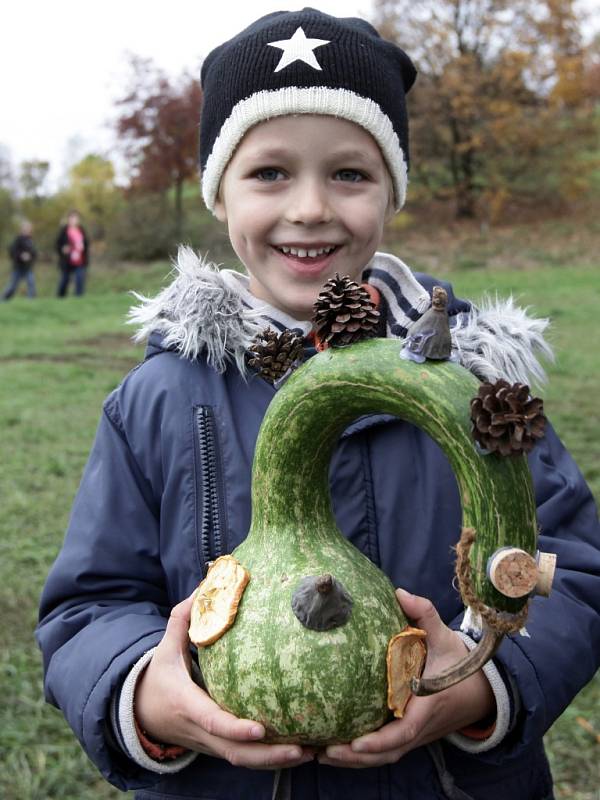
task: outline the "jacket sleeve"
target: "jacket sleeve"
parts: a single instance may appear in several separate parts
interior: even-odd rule
[[[64,545],[50,573],[42,594],[37,639],[43,653],[45,677],[45,694],[48,701],[61,709],[87,754],[106,778],[120,789],[132,789],[156,782],[156,775],[134,764],[113,743],[110,730],[110,701],[115,688],[121,684],[135,662],[162,639],[170,606],[159,556],[159,508],[148,483],[134,459],[118,420],[108,416],[106,405],[74,505]]]
[[[66,227],[64,225],[59,231],[55,243],[55,248],[56,252],[61,260],[65,257],[62,251],[62,247],[67,243],[66,231]]]
[[[557,553],[557,567],[550,597],[533,597],[526,625],[528,636],[516,634],[505,637],[494,659],[504,672],[508,682],[518,694],[518,712],[510,731],[500,746],[478,756],[484,760],[498,762],[508,757],[521,755],[524,749],[539,740],[579,692],[592,678],[600,665],[600,525],[593,497],[575,463],[551,427],[547,425],[547,433],[528,457],[534,483],[540,534],[538,546],[541,551]]]
[[[81,227],[81,231],[83,235],[84,247],[84,266],[89,266],[90,260],[90,244],[88,235],[85,229]]]

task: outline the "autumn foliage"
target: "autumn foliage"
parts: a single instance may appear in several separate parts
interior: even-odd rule
[[[457,216],[470,217],[480,214],[496,220],[508,203],[539,204],[555,208],[576,200],[588,190],[594,169],[598,169],[598,64],[593,45],[584,47],[581,35],[582,21],[572,0],[420,0],[375,0],[375,23],[383,35],[398,42],[414,59],[420,74],[410,99],[413,197],[453,199]]]
[[[415,61],[419,76],[408,97],[410,119],[411,161],[408,215],[401,215],[391,224],[405,225],[408,219],[431,222],[432,216],[473,218],[490,223],[577,212],[584,206],[592,207],[600,192],[600,35],[586,41],[586,21],[576,0],[373,0],[373,22],[385,37],[396,41]],[[199,78],[187,72],[175,77],[166,74],[151,59],[130,56],[128,83],[116,103],[112,122],[115,133],[116,168],[106,153],[90,153],[70,165],[58,187],[49,181],[50,164],[35,158],[13,167],[9,153],[0,143],[0,247],[13,235],[20,214],[32,220],[41,251],[52,255],[56,228],[69,208],[78,208],[94,241],[94,252],[105,252],[114,259],[150,259],[172,254],[182,240],[218,259],[229,250],[226,232],[203,207],[199,189],[198,160],[202,93]]]
[[[183,190],[185,181],[196,175],[198,156],[198,132],[202,93],[199,80],[185,73],[177,80],[172,80],[156,67],[152,61],[133,56],[131,60],[132,76],[130,91],[116,103],[120,113],[116,123],[117,133],[129,165],[131,188],[136,192],[165,194],[169,189],[174,189],[175,230],[180,233],[183,219]]]

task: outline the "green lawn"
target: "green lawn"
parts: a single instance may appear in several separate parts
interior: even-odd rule
[[[131,301],[126,290],[154,291],[168,271],[168,264],[116,268],[96,267],[90,276],[89,293],[83,298],[59,301],[51,297],[56,276],[52,268],[42,265],[37,269],[41,296],[34,303],[22,297],[0,305],[0,440],[3,446],[0,467],[0,599],[4,634],[0,660],[2,708],[0,715],[0,796],[9,800],[93,800],[121,796],[96,775],[57,712],[44,704],[42,697],[40,659],[32,637],[41,585],[61,542],[71,503],[92,440],[103,397],[116,386],[124,373],[142,357],[143,348],[132,344],[123,320]],[[551,316],[557,361],[549,370],[550,382],[544,393],[547,411],[582,467],[596,494],[600,498],[599,384],[596,349],[600,326],[597,310],[600,297],[600,272],[584,259],[566,269],[553,256],[514,270],[496,263],[493,270],[467,249],[437,269],[454,282],[458,294],[475,298],[494,286],[501,295],[511,292],[536,313]],[[580,716],[600,732],[600,683],[597,679],[583,691],[549,733],[548,740],[559,797],[597,800],[600,782],[598,742],[576,720]],[[413,242],[404,258],[419,267],[430,264]],[[0,265],[0,282],[6,273],[6,265]]]

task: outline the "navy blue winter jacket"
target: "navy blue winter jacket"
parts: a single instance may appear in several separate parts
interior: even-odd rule
[[[66,540],[44,588],[37,636],[44,654],[47,701],[61,708],[86,752],[105,777],[121,789],[136,789],[139,800],[202,798],[206,800],[271,800],[273,776],[269,771],[252,771],[203,755],[176,775],[158,776],[135,765],[114,745],[109,722],[109,701],[135,662],[162,638],[170,609],[193,591],[203,576],[206,561],[229,552],[245,538],[250,525],[250,468],[259,425],[276,389],[254,374],[246,382],[233,363],[221,375],[202,358],[183,358],[156,333],[150,339],[145,361],[131,372],[105,402],[96,437],[74,505]],[[600,649],[600,528],[594,501],[573,460],[551,428],[530,456],[539,516],[540,550],[558,553],[558,569],[550,598],[534,598],[527,625],[531,637],[507,636],[495,658],[508,681],[513,680],[522,704],[510,733],[498,747],[474,757],[445,742],[411,752],[395,764],[377,769],[345,770],[309,763],[292,771],[293,800],[425,800],[466,797],[494,800],[540,800],[552,797],[551,778],[542,745],[543,734],[597,669]],[[458,629],[464,608],[453,584],[453,552],[461,527],[461,509],[455,479],[446,457],[429,437],[408,423],[387,417],[371,416],[357,421],[343,434],[332,463],[330,478],[333,507],[341,531],[389,575],[394,584],[431,599],[448,625]]]

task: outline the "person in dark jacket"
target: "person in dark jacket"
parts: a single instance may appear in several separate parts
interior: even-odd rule
[[[76,296],[84,295],[87,269],[89,262],[89,241],[85,230],[81,224],[80,216],[77,211],[71,211],[68,215],[66,225],[62,226],[56,240],[56,248],[59,258],[60,277],[57,289],[57,297],[66,297],[71,278],[74,280]]]
[[[21,281],[25,281],[27,285],[27,296],[33,299],[36,295],[36,289],[33,269],[37,256],[37,251],[32,237],[33,229],[32,224],[28,221],[22,221],[19,235],[15,237],[9,248],[9,253],[12,264],[12,274],[9,282],[3,291],[2,299],[7,300],[14,295]]]
[[[559,565],[550,598],[533,597],[525,631],[505,637],[494,658],[467,680],[431,697],[411,697],[405,716],[355,741],[320,749],[264,742],[264,725],[236,718],[217,706],[204,690],[188,641],[191,595],[213,560],[235,548],[248,534],[251,512],[251,464],[261,421],[278,388],[247,367],[246,355],[254,336],[268,327],[301,333],[307,359],[315,353],[311,308],[323,283],[339,271],[377,290],[387,337],[404,340],[429,306],[434,284],[446,288],[455,357],[481,379],[526,383],[543,375],[538,358],[549,353],[543,338],[546,321],[531,319],[510,301],[478,307],[454,297],[451,286],[412,271],[394,255],[377,252],[385,219],[403,205],[408,152],[404,97],[415,76],[410,59],[361,20],[340,20],[307,9],[269,15],[209,55],[203,65],[202,184],[206,205],[223,221],[248,275],[202,263],[189,248],[180,248],[175,280],[154,298],[142,298],[130,317],[148,343],[145,358],[106,399],[94,444],[76,497],[65,541],[43,590],[37,635],[44,657],[46,698],[63,711],[86,752],[109,782],[143,800],[173,798],[331,800],[480,800],[544,800],[552,798],[552,780],[542,744],[543,734],[597,669],[600,649],[600,527],[594,501],[577,468],[551,427],[529,456],[537,507],[541,551],[557,553]],[[329,481],[334,514],[341,532],[392,579],[405,613],[427,632],[429,651],[444,664],[455,662],[475,646],[476,632],[455,587],[452,551],[461,529],[461,500],[450,464],[440,448],[422,430],[402,420],[375,414],[357,420],[342,434],[332,458]]]

